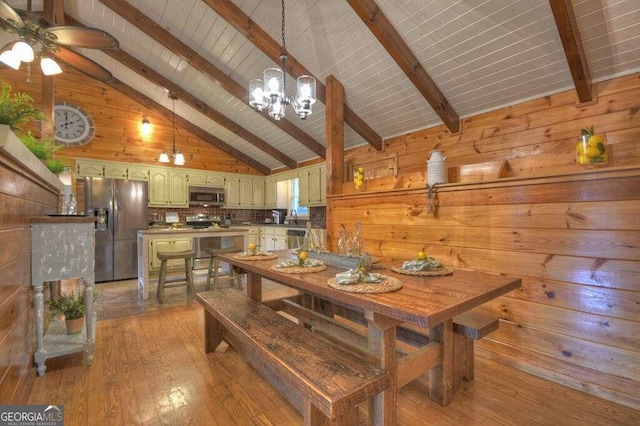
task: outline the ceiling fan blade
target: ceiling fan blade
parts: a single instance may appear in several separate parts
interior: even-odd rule
[[[99,29],[74,26],[54,26],[56,27],[47,28],[44,32],[47,36],[52,35],[54,36],[53,42],[67,46],[100,49],[117,49],[119,45],[118,41],[108,33]]]
[[[45,29],[53,26],[53,23],[49,21],[43,17],[37,14],[27,10],[17,9],[16,11],[19,15],[26,26],[37,27],[43,29]]]
[[[67,48],[61,46],[57,46],[54,48],[48,49],[49,53],[54,59],[59,60],[88,76],[101,81],[109,81],[113,76],[108,70],[87,57]]]
[[[0,19],[4,20],[8,24],[16,28],[24,28],[24,23],[22,19],[18,13],[5,2],[2,0],[0,0]],[[13,24],[10,22],[13,21]]]

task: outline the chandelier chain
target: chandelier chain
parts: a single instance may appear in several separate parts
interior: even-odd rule
[[[282,0],[282,23],[281,27],[282,35],[282,54],[286,54],[286,50],[285,31],[285,2],[286,1]]]

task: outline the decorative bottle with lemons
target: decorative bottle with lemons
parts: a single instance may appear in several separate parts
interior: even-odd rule
[[[595,133],[593,125],[591,128],[583,129],[581,131],[581,136],[576,148],[576,163],[582,165],[591,165],[606,164],[608,160],[606,144],[603,136]]]
[[[364,188],[364,168],[362,167],[358,167],[353,169],[353,176],[354,186],[357,191],[362,191]]]

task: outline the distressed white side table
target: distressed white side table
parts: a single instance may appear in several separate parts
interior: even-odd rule
[[[46,370],[45,359],[83,351],[87,353],[87,364],[91,364],[93,357],[96,316],[93,305],[93,297],[95,254],[94,217],[53,215],[31,217],[31,265],[37,347],[34,355],[38,375],[43,376]],[[52,322],[45,334],[44,301],[43,287],[44,282],[80,278],[84,283],[85,325],[83,332],[77,335],[67,335],[64,322]]]

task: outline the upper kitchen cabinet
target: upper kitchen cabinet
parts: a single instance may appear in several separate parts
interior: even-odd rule
[[[217,173],[206,172],[198,171],[189,171],[187,177],[189,186],[197,186],[210,187],[223,188],[225,187],[226,179],[225,175]]]
[[[127,163],[104,163],[104,178],[121,179],[127,179]]]
[[[264,178],[252,178],[252,203],[254,208],[265,208],[265,183]]]
[[[273,209],[277,208],[277,181],[275,176],[272,175],[265,178],[264,189],[264,207]]]
[[[160,168],[151,168],[149,176],[149,206],[154,207],[175,207],[188,208],[187,175],[185,171]]]
[[[298,174],[299,184],[299,204],[303,206],[321,206],[326,204],[326,164],[312,166],[299,170]]]
[[[260,209],[264,208],[264,178],[240,175],[239,177],[231,177],[227,179],[225,185],[226,195],[225,208],[249,208]]]
[[[127,169],[127,179],[131,180],[144,181],[149,181],[149,166],[135,166],[129,165]]]
[[[89,177],[100,177],[116,179],[125,179],[143,181],[149,181],[149,167],[141,165],[133,165],[124,163],[76,158],[76,175],[78,178]]]
[[[89,160],[78,158],[76,161],[76,175],[78,178],[89,177],[104,177],[105,170],[104,167],[104,162],[101,161]]]

